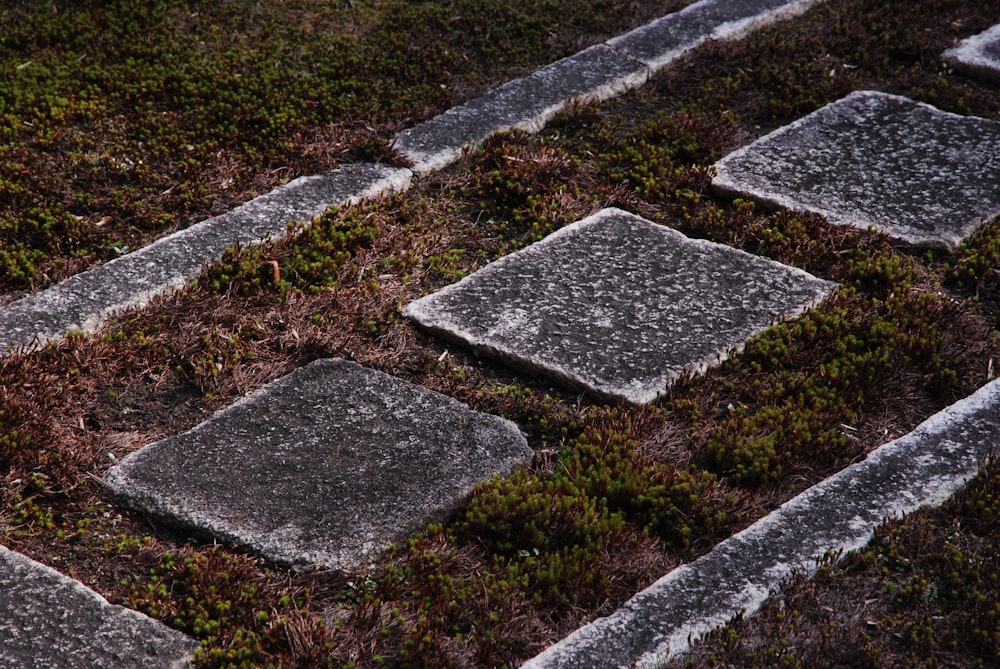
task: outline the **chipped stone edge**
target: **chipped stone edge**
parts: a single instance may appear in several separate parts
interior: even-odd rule
[[[1000,83],[1000,60],[985,55],[985,45],[1000,41],[1000,23],[983,32],[962,40],[958,45],[943,52],[942,59],[949,66],[958,71],[973,77],[978,77],[996,83]]]
[[[749,152],[762,145],[769,145],[785,134],[798,130],[801,126],[813,122],[813,117],[831,108],[848,104],[852,100],[878,97],[906,102],[916,107],[922,107],[934,113],[961,119],[978,118],[965,116],[942,110],[929,104],[901,96],[873,90],[855,91],[763,136],[723,157],[713,165],[717,175],[711,181],[711,188],[722,197],[735,198],[751,198],[766,208],[799,211],[807,211],[821,215],[833,224],[886,234],[919,249],[933,249],[953,253],[964,238],[979,228],[981,223],[968,223],[956,234],[931,238],[907,225],[898,224],[892,233],[880,229],[867,219],[846,214],[828,207],[805,205],[790,195],[766,188],[750,187],[742,183],[728,171],[729,163],[738,161]],[[987,221],[998,212],[993,212],[982,219]]]
[[[725,614],[716,606],[708,610],[693,605],[684,624],[672,630],[664,630],[654,648],[644,648],[629,664],[643,669],[661,666],[686,652],[692,642],[738,615],[753,613],[760,608],[772,592],[777,592],[783,580],[793,574],[814,575],[824,554],[838,554],[866,547],[880,522],[914,512],[920,508],[938,506],[954,495],[976,475],[983,460],[991,455],[997,445],[981,444],[949,449],[950,453],[941,453],[947,446],[930,453],[921,448],[921,438],[955,425],[978,410],[1000,401],[1000,380],[994,380],[964,399],[933,415],[909,433],[878,448],[865,459],[816,484],[744,530],[724,541],[702,558],[677,568],[629,600],[615,613],[583,626],[522,665],[522,669],[552,669],[565,666],[580,666],[581,651],[596,660],[600,653],[601,641],[623,634],[633,620],[649,620],[678,602],[684,603],[684,580],[696,578],[699,571],[711,573],[713,563],[731,559],[726,550],[754,542],[795,522],[796,513],[822,503],[829,490],[833,490],[834,503],[844,503],[843,495],[836,495],[837,486],[884,467],[894,457],[911,454],[916,464],[908,474],[908,487],[892,500],[870,499],[856,500],[855,508],[860,509],[850,526],[851,534],[837,537],[821,536],[822,528],[813,533],[814,544],[827,543],[795,556],[772,555],[772,565],[761,574],[731,569],[726,583],[718,585],[719,589],[742,593],[730,597]],[[920,466],[942,454],[950,460],[950,476],[938,476],[929,482],[917,476]],[[859,518],[864,508],[881,513],[882,521],[875,524]]]
[[[94,604],[99,609],[106,612],[104,619],[104,625],[112,623],[116,620],[146,627],[151,627],[162,632],[163,639],[189,649],[186,655],[168,660],[168,669],[187,669],[193,665],[195,651],[202,645],[198,641],[181,632],[169,627],[161,622],[132,609],[123,606],[111,604],[107,599],[81,582],[27,556],[0,544],[0,562],[5,561],[35,572],[41,578],[50,581],[54,581],[78,593]]]
[[[348,173],[361,165],[347,165],[329,175],[303,176],[243,204],[217,217],[210,218],[160,238],[146,246],[87,271],[79,273],[48,289],[30,295],[0,308],[0,312],[28,314],[47,311],[48,306],[66,300],[74,300],[74,294],[87,286],[88,281],[101,281],[101,275],[109,269],[127,264],[138,265],[157,261],[157,254],[160,249],[213,232],[215,228],[224,226],[228,219],[245,211],[252,211],[309,183]],[[62,338],[69,332],[76,330],[92,335],[113,315],[126,309],[141,309],[156,297],[182,288],[199,274],[199,272],[179,271],[158,286],[132,293],[125,299],[118,300],[82,315],[78,321],[64,323],[63,327],[47,332],[35,332],[29,337],[0,334],[0,358],[18,352],[30,352]],[[330,204],[328,208],[346,207],[362,201],[405,191],[410,187],[412,172],[408,169],[365,165],[383,170],[383,175],[358,192],[348,194],[339,200]],[[240,242],[250,245],[276,240],[285,236],[289,221],[283,221],[281,226],[256,239]],[[206,263],[217,261],[222,255],[213,259],[206,259]],[[305,221],[303,227],[308,227],[312,221]]]
[[[553,380],[573,390],[583,392],[604,402],[613,403],[624,401],[636,404],[653,404],[667,394],[670,386],[685,373],[699,374],[743,350],[747,342],[742,341],[726,350],[716,352],[685,365],[679,370],[667,370],[654,381],[644,383],[638,388],[611,388],[598,380],[582,376],[558,364],[518,356],[480,338],[450,319],[438,317],[432,309],[439,296],[459,291],[463,285],[475,281],[474,276],[483,272],[491,276],[518,258],[540,254],[552,242],[605,218],[624,216],[639,224],[651,226],[661,235],[693,246],[752,258],[754,262],[777,267],[816,286],[812,299],[790,310],[774,321],[774,325],[797,318],[826,299],[838,284],[817,277],[801,269],[743,251],[727,245],[690,237],[668,226],[658,224],[620,208],[608,207],[570,224],[521,250],[498,259],[457,282],[411,302],[403,309],[402,315],[441,339],[481,352],[511,367],[539,377]],[[759,336],[773,326],[768,326],[756,331],[751,337]]]

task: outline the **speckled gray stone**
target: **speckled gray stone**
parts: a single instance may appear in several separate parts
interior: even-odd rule
[[[751,197],[769,205],[818,212],[832,223],[874,228],[915,246],[951,251],[986,220],[1000,212],[1000,122],[951,114],[906,98],[872,91],[856,92],[762,138],[720,160],[713,186],[720,192],[732,196]]]
[[[721,543],[706,556],[674,570],[624,604],[617,612],[583,627],[524,665],[522,669],[657,667],[687,650],[691,639],[717,627],[741,611],[754,612],[791,573],[813,574],[822,555],[857,549],[867,544],[884,518],[910,513],[922,506],[938,505],[955,493],[976,474],[980,462],[993,454],[1000,439],[1000,381],[994,381],[968,398],[935,415],[906,436],[881,446],[864,460],[819,483],[743,531]]]
[[[500,359],[515,368],[545,375],[607,401],[654,402],[684,370],[695,372],[724,358],[728,352],[781,317],[794,317],[826,296],[834,285],[793,268],[708,241],[689,239],[680,233],[618,209],[607,209],[564,228],[523,250],[500,259],[451,286],[407,305],[403,314],[434,333]]]
[[[190,667],[199,644],[193,639],[135,611],[110,604],[102,597],[79,582],[0,545],[0,667],[7,669],[179,669]]]
[[[332,175],[303,177],[226,213],[160,239],[150,245],[70,278],[55,286],[0,308],[0,356],[19,347],[27,347],[64,336],[69,331],[93,332],[113,313],[122,309],[141,306],[153,297],[182,286],[196,277],[207,263],[218,261],[226,249],[237,243],[248,245],[285,236],[291,222],[308,223],[331,207],[406,189],[410,180],[409,170],[366,164],[343,167]]]
[[[945,51],[942,56],[943,60],[956,70],[972,76],[996,83],[1000,83],[1000,23],[984,32],[962,41],[954,48]]]
[[[611,40],[606,44],[639,60],[655,71],[668,65],[679,56],[710,39],[735,39],[758,27],[803,13],[819,0],[702,0]]]
[[[397,135],[394,145],[397,151],[412,161],[415,173],[425,174],[445,166],[457,158],[463,149],[481,142],[494,133],[515,128],[529,132],[536,132],[554,115],[575,99],[586,101],[606,99],[643,84],[647,78],[647,70],[642,64],[603,45],[598,45],[543,67],[527,77],[511,81],[478,97]]]
[[[474,411],[460,402],[385,374],[342,360],[317,360],[247,396],[187,433],[151,444],[126,457],[106,474],[106,482],[131,505],[168,521],[247,547],[278,563],[351,570],[368,564],[392,543],[445,518],[479,481],[510,473],[518,463],[530,463],[533,453],[513,422]]]

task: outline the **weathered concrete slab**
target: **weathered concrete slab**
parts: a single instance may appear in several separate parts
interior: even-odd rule
[[[223,252],[236,243],[248,245],[285,236],[292,221],[307,223],[330,208],[409,188],[410,170],[362,164],[343,168],[330,175],[303,177],[226,213],[160,239],[148,246],[73,277],[51,288],[0,308],[0,356],[19,347],[26,347],[61,337],[71,330],[94,331],[113,313],[124,308],[141,306],[154,296],[182,286],[196,277],[206,264],[221,259]]]
[[[647,70],[642,64],[603,45],[596,45],[574,55],[545,66],[526,77],[509,82],[469,102],[451,109],[415,127],[402,132],[395,138],[395,148],[412,162],[415,173],[425,174],[443,167],[455,160],[465,147],[473,146],[497,132],[513,129],[536,132],[559,111],[576,98],[583,101],[603,100],[644,84],[647,78]]]
[[[199,642],[135,611],[110,604],[102,597],[82,584],[20,554],[0,545],[0,668],[88,669],[178,669],[191,666]]]
[[[673,571],[630,600],[611,616],[593,621],[522,666],[526,669],[656,667],[687,650],[691,639],[718,627],[741,611],[754,612],[792,572],[813,574],[822,555],[865,547],[884,518],[913,512],[920,507],[941,504],[975,476],[980,462],[993,454],[1000,439],[1000,381],[994,381],[968,398],[935,415],[911,433],[874,451],[867,459],[814,486],[742,532],[723,542],[706,556]]]
[[[761,26],[800,14],[821,0],[703,0],[608,41],[608,45],[642,62],[654,71],[661,69],[683,54],[710,39],[735,39]]]
[[[813,211],[826,216],[830,223],[874,228],[913,245],[950,251],[987,219],[1000,212],[1000,122],[951,114],[906,98],[877,92],[858,91],[762,138],[718,161],[713,187],[723,194],[754,198],[769,205]]]
[[[479,413],[450,398],[347,361],[332,359],[315,361],[249,395],[187,433],[151,444],[124,459],[107,473],[106,482],[132,505],[162,518],[251,549],[278,563],[353,569],[367,563],[394,542],[441,520],[482,480],[511,473],[516,464],[530,462],[533,453],[514,424],[499,417]]]
[[[402,313],[433,333],[498,358],[515,368],[551,377],[568,386],[610,401],[654,402],[683,371],[701,371],[783,316],[794,317],[823,298],[834,286],[802,271],[709,241],[689,239],[680,233],[617,209],[607,209],[564,228],[526,249],[500,259],[449,287],[409,304]]]
[[[984,32],[964,40],[957,46],[944,52],[942,56],[943,60],[956,70],[972,76],[1000,84],[1000,23]]]

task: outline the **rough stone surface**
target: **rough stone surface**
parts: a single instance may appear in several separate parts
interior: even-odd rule
[[[11,350],[58,338],[73,330],[92,332],[115,311],[144,304],[154,296],[182,286],[196,277],[206,264],[220,259],[225,250],[236,243],[247,245],[285,236],[292,221],[307,223],[329,209],[381,194],[407,189],[410,177],[410,171],[366,164],[347,167],[327,176],[302,177],[226,213],[160,239],[148,246],[73,277],[55,286],[0,308],[0,355]]]
[[[762,138],[720,160],[713,186],[723,194],[754,198],[769,205],[813,211],[825,216],[832,223],[874,228],[913,245],[951,251],[987,219],[1000,212],[1000,122],[956,115],[901,97],[878,92],[858,91]]]
[[[957,47],[945,51],[942,57],[944,61],[958,71],[996,83],[1000,83],[1000,23],[984,32],[962,41]]]
[[[608,41],[608,45],[642,62],[653,71],[661,69],[683,54],[710,39],[735,39],[762,25],[803,13],[819,0],[703,0]]]
[[[344,360],[317,360],[249,395],[187,433],[151,444],[124,459],[107,473],[106,482],[131,505],[169,521],[251,549],[278,563],[353,569],[365,564],[390,545],[432,522],[442,522],[479,481],[510,473],[517,463],[529,463],[533,453],[513,422],[474,411],[458,401]]]
[[[193,639],[135,611],[109,604],[105,599],[82,584],[20,554],[0,545],[0,667],[7,669],[21,668],[44,669],[72,668],[77,669],[178,669],[190,667],[199,644]]]
[[[457,158],[463,149],[481,142],[494,133],[514,128],[535,133],[554,115],[575,99],[586,101],[603,100],[644,84],[647,78],[647,69],[641,64],[603,45],[597,45],[541,68],[529,76],[509,82],[465,104],[453,108],[415,127],[400,133],[395,140],[395,149],[412,161],[414,171],[421,175],[442,168]]]
[[[688,650],[690,639],[717,627],[741,611],[752,612],[793,572],[813,574],[818,560],[828,552],[850,551],[866,545],[883,519],[912,512],[920,507],[941,504],[975,476],[979,464],[1000,444],[1000,381],[994,381],[968,398],[935,415],[911,433],[877,449],[867,459],[814,486],[742,532],[723,542],[706,556],[674,570],[624,604],[617,612],[581,628],[524,665],[524,669],[654,667]]]
[[[500,259],[449,287],[409,304],[403,314],[434,333],[500,359],[515,368],[547,376],[602,399],[642,403],[655,401],[683,371],[700,371],[781,317],[794,317],[823,298],[834,285],[792,268],[712,242],[689,239],[680,233],[618,209],[607,209],[564,228],[526,249]]]

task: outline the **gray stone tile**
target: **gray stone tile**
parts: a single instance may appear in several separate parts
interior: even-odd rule
[[[995,83],[1000,83],[1000,23],[984,32],[964,40],[957,46],[944,52],[942,59],[957,71]]]
[[[135,611],[109,604],[105,599],[82,584],[20,554],[0,545],[0,667],[34,669],[178,669],[191,666],[199,642]]]
[[[451,286],[409,304],[403,314],[434,333],[500,359],[515,368],[552,377],[562,383],[607,401],[654,402],[684,370],[697,371],[716,362],[781,316],[793,317],[822,299],[834,285],[793,268],[708,241],[696,240],[618,209],[607,209],[564,228],[526,249],[500,259]]]
[[[390,545],[434,522],[442,522],[479,481],[511,473],[516,464],[530,462],[533,453],[513,422],[477,412],[452,399],[350,362],[332,359],[315,361],[249,395],[187,433],[151,444],[123,459],[106,474],[107,483],[131,505],[166,520],[251,549],[278,563],[353,569],[367,564]]]
[[[758,27],[802,13],[819,0],[703,0],[608,41],[608,45],[641,61],[654,71],[658,70],[668,65],[679,56],[710,39],[735,39]]]
[[[62,337],[71,330],[94,331],[113,313],[125,308],[141,306],[154,296],[182,286],[196,277],[207,263],[218,261],[226,249],[238,242],[247,245],[284,236],[293,221],[307,223],[330,208],[409,188],[410,170],[363,164],[343,168],[328,176],[303,177],[228,212],[162,238],[148,246],[77,275],[55,286],[0,308],[0,355],[16,348]]]
[[[536,132],[554,115],[575,99],[586,101],[606,99],[643,84],[647,78],[647,69],[641,64],[603,45],[597,45],[541,68],[529,76],[509,82],[481,96],[401,133],[395,138],[395,148],[412,162],[415,173],[425,174],[445,166],[457,158],[464,148],[475,145],[497,132],[513,129]]]
[[[1000,122],[951,114],[907,98],[869,91],[856,92],[762,138],[720,160],[713,185],[721,194],[750,197],[769,205],[817,212],[834,224],[874,228],[915,246],[951,251],[986,220],[1000,212]]]
[[[688,649],[691,639],[720,626],[742,610],[752,614],[791,573],[814,574],[818,559],[830,552],[849,551],[865,547],[885,517],[895,517],[944,502],[976,475],[980,462],[993,455],[1000,438],[1000,381],[995,381],[926,421],[911,433],[877,449],[864,460],[819,483],[743,531],[721,543],[706,556],[674,570],[624,604],[617,612],[583,627],[523,665],[523,669],[649,667],[660,666]]]

